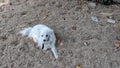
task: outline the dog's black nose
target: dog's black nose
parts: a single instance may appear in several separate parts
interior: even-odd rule
[[[47,40],[42,40],[45,42]]]

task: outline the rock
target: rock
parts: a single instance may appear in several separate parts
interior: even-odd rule
[[[96,3],[92,2],[88,3],[88,4],[91,8],[95,8],[96,7]]]
[[[115,20],[111,19],[108,19],[107,22],[110,23],[115,23]]]
[[[72,30],[76,30],[77,28],[74,24],[72,27]]]

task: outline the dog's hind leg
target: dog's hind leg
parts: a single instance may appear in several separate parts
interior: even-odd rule
[[[37,42],[37,41],[36,37],[33,37],[33,40],[36,44]]]
[[[30,33],[32,29],[32,27],[27,27],[29,28],[26,28],[18,33],[22,34],[24,36],[28,36]]]
[[[38,39],[37,35],[33,34],[32,33],[32,38],[35,43],[38,43]]]

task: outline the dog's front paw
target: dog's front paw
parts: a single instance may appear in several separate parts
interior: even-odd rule
[[[56,59],[58,58],[58,54],[56,48],[54,47],[50,50],[52,50],[53,54]]]

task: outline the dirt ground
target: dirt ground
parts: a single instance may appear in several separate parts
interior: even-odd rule
[[[95,8],[91,7],[88,3],[90,2],[78,0],[10,0],[9,4],[1,7],[0,10],[0,68],[74,68],[78,65],[82,68],[120,68],[120,46],[116,47],[114,44],[116,40],[120,40],[120,27],[116,24],[120,24],[119,19],[120,21],[120,5],[113,5],[107,6],[99,4],[97,4]],[[40,23],[48,26],[54,30],[56,34],[58,40],[56,46],[57,44],[57,49],[59,56],[58,60],[57,58],[54,62],[52,53],[50,50],[46,51],[43,51],[37,47],[37,44],[35,43],[27,37],[23,37],[17,33],[24,28],[31,26],[33,26]],[[117,22],[115,23],[108,23],[106,19],[111,18]],[[96,22],[91,19],[92,16],[97,17],[99,21],[100,22]]]

